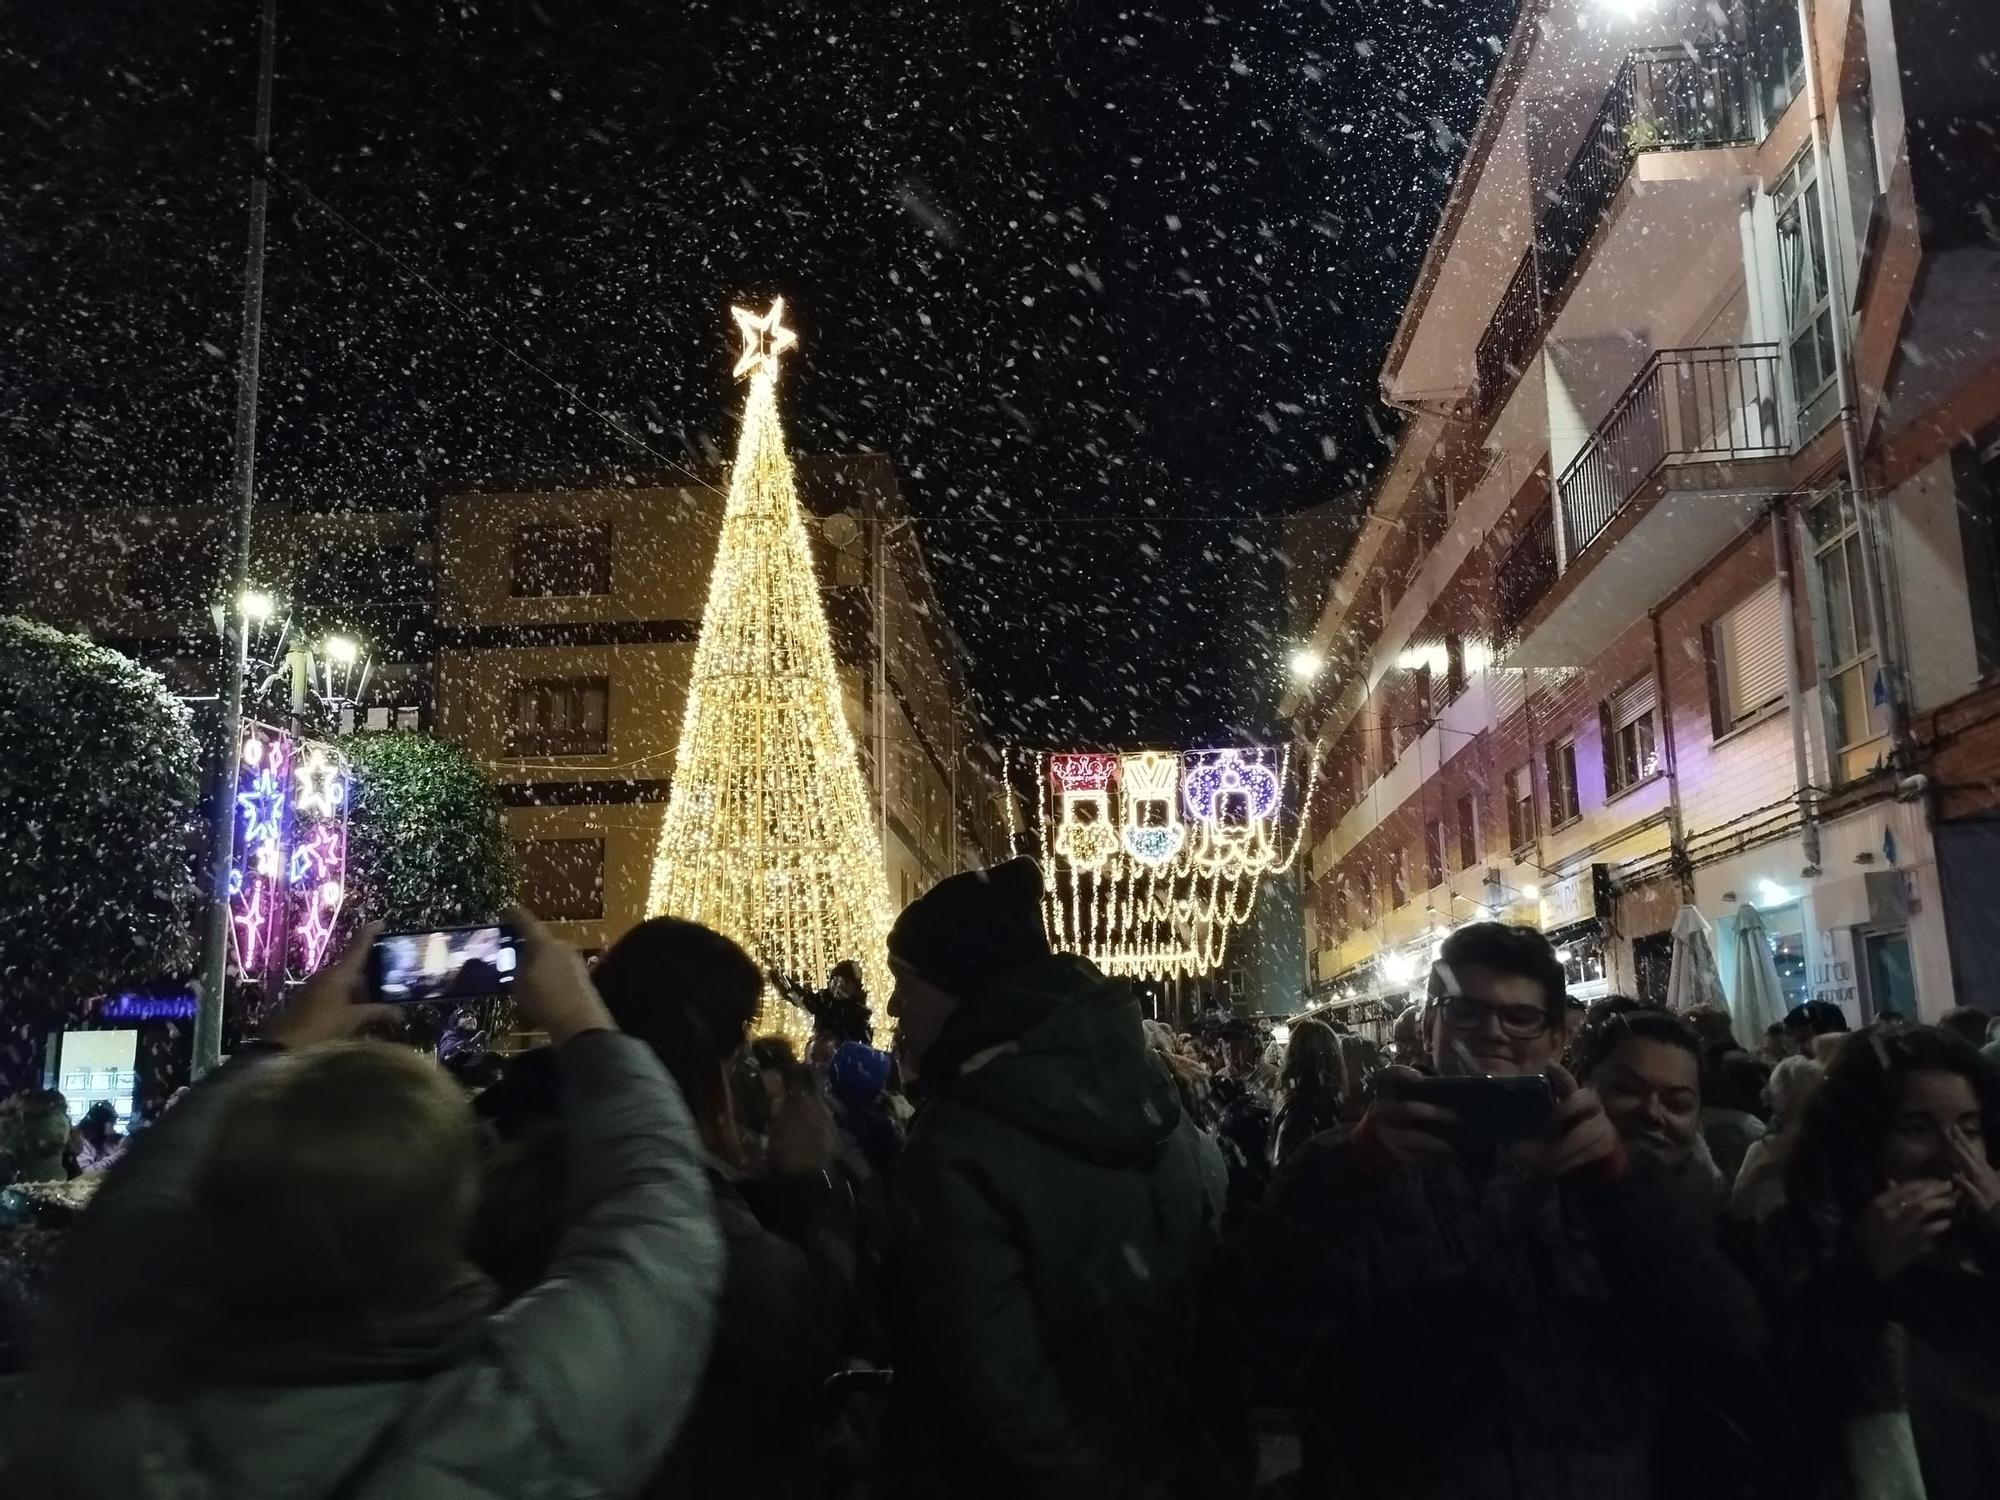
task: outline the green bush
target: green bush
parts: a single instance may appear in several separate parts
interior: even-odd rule
[[[356,922],[379,918],[395,930],[485,922],[517,898],[517,878],[498,794],[486,771],[461,748],[422,733],[379,733],[354,736],[342,742],[352,765],[348,841],[348,912]]]
[[[118,986],[187,975],[193,963],[193,833],[200,814],[200,755],[187,710],[157,673],[88,639],[16,616],[0,616],[0,1000],[65,1007]]]

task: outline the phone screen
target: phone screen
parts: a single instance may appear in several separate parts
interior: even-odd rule
[[[515,938],[504,926],[497,924],[381,935],[371,949],[372,988],[377,1001],[400,1004],[476,999],[506,994],[513,982],[517,959]]]

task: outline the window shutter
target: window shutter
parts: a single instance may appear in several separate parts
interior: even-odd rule
[[[1785,695],[1786,680],[1778,586],[1774,579],[1717,620],[1714,630],[1726,720],[1733,725]]]
[[[1657,702],[1657,690],[1655,678],[1650,673],[1616,693],[1610,705],[1610,728],[1614,731],[1624,728],[1652,714]]]

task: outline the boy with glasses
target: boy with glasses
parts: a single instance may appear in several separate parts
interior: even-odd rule
[[[1628,1156],[1598,1097],[1559,1066],[1565,1019],[1564,974],[1545,938],[1531,929],[1482,922],[1451,935],[1432,973],[1422,1026],[1437,1080],[1402,1066],[1383,1070],[1376,1102],[1356,1128],[1314,1139],[1279,1178],[1242,1248],[1235,1313],[1250,1353],[1298,1383],[1306,1493],[1407,1500],[1654,1495],[1653,1420],[1659,1390],[1715,1363],[1752,1353],[1762,1338],[1753,1294],[1645,1159]]]

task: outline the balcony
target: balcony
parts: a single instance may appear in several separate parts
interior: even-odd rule
[[[1535,256],[1544,306],[1553,303],[1581,260],[1640,153],[1697,150],[1753,144],[1758,137],[1758,117],[1750,67],[1732,48],[1685,46],[1635,51],[1621,64],[1603,103],[1555,190],[1537,212]]]
[[[1552,507],[1542,507],[1531,520],[1500,563],[1496,576],[1496,632],[1503,641],[1511,637],[1555,582],[1559,571]]]
[[[1534,583],[1538,560],[1525,536],[1503,563],[1500,613],[1508,613],[1510,599],[1531,596],[1519,614],[1502,664],[1511,667],[1567,667],[1583,664],[1735,539],[1787,483],[1793,428],[1777,345],[1663,350],[1651,357],[1557,480],[1555,502],[1562,546],[1555,582]]]
[[[1625,507],[1665,466],[1782,457],[1790,446],[1780,386],[1780,347],[1774,345],[1660,350],[1649,361],[1558,480],[1566,558],[1570,565],[1610,527]]]
[[[1544,323],[1540,270],[1533,246],[1525,253],[1493,313],[1475,351],[1475,367],[1480,415],[1489,421],[1496,416],[1508,393],[1513,389],[1539,345]]]

